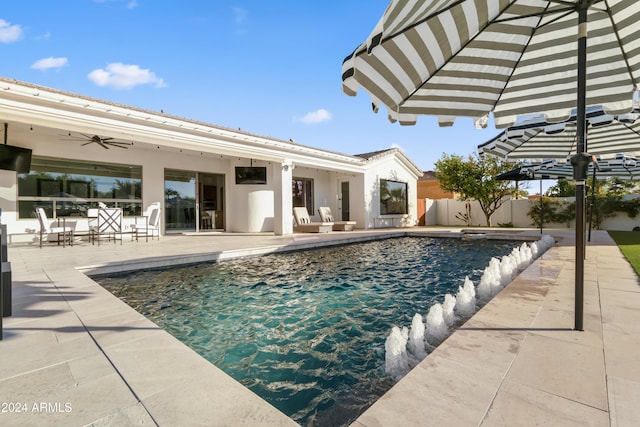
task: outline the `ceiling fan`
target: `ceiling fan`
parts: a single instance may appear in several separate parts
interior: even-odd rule
[[[126,149],[133,144],[132,142],[118,141],[114,138],[108,137],[101,137],[97,135],[91,135],[80,133],[81,137],[71,139],[69,140],[76,141],[87,141],[80,145],[83,146],[93,143],[95,143],[108,150],[111,147],[116,147]],[[71,136],[71,133],[68,134]]]

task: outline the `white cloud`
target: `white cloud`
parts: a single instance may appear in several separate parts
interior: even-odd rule
[[[49,32],[47,32],[41,35],[37,36],[34,37],[35,40],[47,40],[51,39],[51,33]]]
[[[102,4],[111,3],[125,3],[125,7],[128,9],[132,9],[135,8],[139,5],[137,1],[138,0],[93,0],[94,3]]]
[[[51,57],[45,58],[38,60],[32,64],[30,68],[45,71],[49,69],[56,68],[60,68],[68,64],[68,59],[64,57],[59,57],[57,58]]]
[[[138,85],[151,84],[157,87],[164,87],[166,86],[162,78],[157,77],[154,73],[147,69],[142,69],[137,65],[129,65],[121,63],[111,63],[105,69],[98,69],[94,70],[88,74],[88,78],[98,86],[107,86],[119,89],[130,89]]]
[[[242,8],[238,7],[233,7],[234,21],[237,25],[242,25],[246,23],[248,14],[246,10]]]
[[[329,120],[333,117],[331,113],[324,109],[319,109],[312,112],[307,113],[306,115],[301,118],[294,118],[295,121],[301,122],[305,124],[312,124],[324,122]]]
[[[0,43],[11,43],[16,41],[20,39],[23,33],[20,25],[12,25],[8,22],[0,18]]]
[[[247,10],[239,7],[233,7],[232,10],[234,18],[235,30],[235,34],[242,35],[247,34],[247,28],[248,14]]]

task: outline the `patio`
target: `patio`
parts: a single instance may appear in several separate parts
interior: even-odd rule
[[[415,228],[288,236],[234,234],[226,233],[191,236],[168,236],[155,241],[94,246],[84,243],[71,247],[14,245],[8,248],[13,277],[13,316],[4,319],[4,339],[0,343],[0,422],[4,425],[297,425],[289,419],[92,281],[85,273],[101,273],[246,256],[408,233],[452,234],[449,229]],[[640,287],[638,278],[606,232],[595,231],[587,248],[585,283],[585,332],[573,331],[574,231],[549,231],[560,242],[539,259],[422,362],[354,423],[360,425],[530,425],[546,423],[583,426],[632,425],[640,416],[637,399],[640,394],[640,372],[635,357],[640,344]],[[539,230],[512,230],[516,235],[537,237]]]

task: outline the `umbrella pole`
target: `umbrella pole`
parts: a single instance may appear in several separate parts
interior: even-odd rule
[[[577,89],[578,93],[576,123],[577,127],[577,153],[572,162],[574,166],[574,178],[576,182],[576,214],[575,237],[575,260],[576,264],[575,275],[575,323],[574,330],[583,331],[584,276],[585,242],[585,184],[588,164],[585,160],[587,148],[586,133],[586,72],[587,40],[587,11],[589,2],[580,2],[578,13],[578,52]]]

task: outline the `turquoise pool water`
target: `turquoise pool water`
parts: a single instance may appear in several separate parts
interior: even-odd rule
[[[522,242],[404,237],[364,243],[271,255],[261,257],[96,278],[97,282],[299,423],[305,425],[347,425],[390,388],[394,383],[384,372],[384,343],[392,325],[409,325],[414,313],[426,313],[433,303],[442,301],[446,293],[454,294],[467,275],[476,283],[492,257],[505,255]]]

